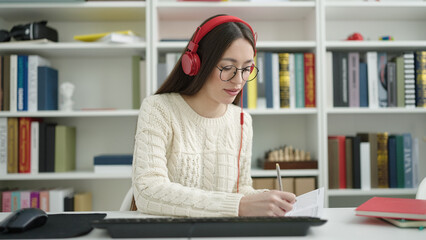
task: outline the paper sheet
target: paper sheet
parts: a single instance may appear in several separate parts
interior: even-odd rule
[[[297,201],[296,202],[293,206],[293,209],[284,216],[299,216],[316,217],[321,218],[322,216],[323,211],[324,207],[324,189],[322,186],[321,188],[314,190],[296,197]]]

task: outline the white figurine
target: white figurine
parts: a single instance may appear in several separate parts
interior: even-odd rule
[[[72,111],[73,109],[74,101],[73,103],[72,97],[74,93],[75,87],[75,85],[69,82],[65,82],[60,85],[60,93],[61,99],[60,110],[65,111]]]

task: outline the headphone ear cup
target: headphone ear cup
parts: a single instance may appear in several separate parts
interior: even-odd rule
[[[188,52],[186,52],[182,57],[182,66],[184,73],[190,76],[195,76],[198,72],[200,68],[200,59],[198,55],[199,54]]]

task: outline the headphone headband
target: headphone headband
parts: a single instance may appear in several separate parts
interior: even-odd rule
[[[223,16],[218,16],[211,19],[201,26],[198,27],[193,37],[189,43],[186,52],[182,57],[182,66],[183,70],[187,75],[192,76],[196,75],[198,73],[201,63],[198,55],[197,54],[198,44],[204,36],[216,27],[222,24],[229,22],[239,22],[244,24],[250,29],[253,36],[255,48],[256,46],[256,35],[251,26],[246,22],[239,18],[234,16],[225,15]],[[256,56],[256,49],[254,53]]]

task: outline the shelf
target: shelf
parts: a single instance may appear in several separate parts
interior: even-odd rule
[[[426,6],[426,2],[410,2],[408,1],[400,2],[329,2],[325,1],[325,12],[326,20],[342,20],[346,21],[353,20],[357,21],[362,20],[362,21],[375,20],[388,20],[392,21],[399,20],[426,20],[426,16],[425,12]]]
[[[426,108],[331,108],[327,109],[327,114],[426,114]]]
[[[316,108],[300,108],[296,109],[245,109],[245,111],[246,111],[252,115],[314,115],[318,112]]]
[[[139,110],[88,110],[86,111],[49,111],[27,112],[0,112],[0,117],[57,117],[131,117],[138,116]]]
[[[304,20],[309,16],[315,14],[315,2],[311,1],[305,1],[303,2],[286,2],[278,3],[266,2],[262,3],[240,2],[158,2],[157,7],[158,15],[160,20],[174,20],[179,19],[180,21],[197,20],[203,19],[207,16],[212,16],[221,13],[233,15],[246,19],[255,20],[271,20],[275,21],[288,20]],[[258,11],[261,7],[262,11]]]
[[[376,51],[381,50],[393,50],[391,51],[398,50],[402,51],[409,50],[417,50],[422,48],[426,48],[426,41],[327,41],[326,44],[326,51],[341,50],[347,50],[345,51],[354,50],[372,50]]]
[[[80,3],[32,3],[22,4],[2,3],[0,9],[0,15],[3,20],[10,21],[24,21],[31,22],[35,20],[42,19],[50,21],[74,21],[78,22],[82,21],[145,21],[145,16],[146,2],[82,2]]]
[[[68,172],[64,173],[49,173],[27,174],[9,174],[0,176],[0,180],[6,180],[10,181],[15,180],[68,180],[85,180],[90,179],[94,180],[101,179],[99,180],[106,179],[130,179],[131,177],[130,175],[125,173],[121,174],[113,173],[114,174],[108,173],[102,174],[91,172]]]
[[[7,43],[0,43],[0,52],[8,54],[38,54],[47,57],[82,57],[80,56],[88,57],[123,56],[142,55],[146,50],[146,42],[136,43],[128,43],[124,44],[116,43],[93,43],[71,42],[61,42],[57,43],[53,42],[45,43],[34,43],[12,42]]]
[[[293,51],[310,50],[314,50],[316,47],[316,43],[313,41],[259,41],[256,46],[258,51],[264,51],[282,49]],[[159,42],[157,46],[159,52],[182,51],[185,47],[187,45],[187,41],[175,41],[171,42]]]
[[[371,196],[384,195],[409,195],[416,194],[417,190],[418,189],[374,189],[370,190],[352,189],[331,189],[329,190],[328,191],[328,195],[331,196],[368,196],[373,195]]]
[[[308,169],[310,170],[305,169],[297,170],[292,169],[290,170],[281,170],[281,176],[284,177],[289,177],[308,176],[318,176],[319,174],[319,170],[315,169]],[[277,175],[277,171],[275,170],[254,169],[253,169],[251,171],[251,176],[254,177],[276,177]]]

